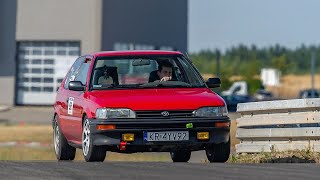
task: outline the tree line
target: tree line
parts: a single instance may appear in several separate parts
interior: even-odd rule
[[[320,46],[306,46],[302,44],[301,46],[295,49],[290,49],[278,44],[268,47],[259,48],[254,45],[248,46],[242,44],[228,49],[223,53],[219,49],[209,50],[203,50],[197,53],[191,53],[190,57],[192,61],[202,74],[208,74],[217,75],[217,59],[220,59],[220,77],[224,83],[222,88],[224,89],[231,85],[230,84],[229,77],[234,76],[239,76],[243,78],[243,80],[250,81],[256,81],[254,77],[260,74],[261,68],[275,68],[280,70],[283,75],[288,74],[303,74],[310,73],[311,60],[312,53],[315,53],[316,61],[316,73],[317,71],[317,65],[320,65],[317,61],[320,57]]]

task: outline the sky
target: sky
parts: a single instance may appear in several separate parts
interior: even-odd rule
[[[233,46],[237,46],[241,43],[247,45],[255,44],[259,47],[267,47],[277,43],[288,48],[294,49],[302,44],[309,45],[320,45],[320,0],[189,0],[188,45],[189,52],[198,52],[204,49],[213,49],[217,48],[223,51]]]

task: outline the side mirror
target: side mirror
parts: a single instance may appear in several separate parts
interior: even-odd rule
[[[220,79],[221,78],[209,78],[206,82],[206,83],[209,88],[213,88],[220,87],[221,82]]]
[[[68,85],[69,90],[76,91],[84,91],[85,89],[85,85],[82,84],[81,81],[70,81]]]

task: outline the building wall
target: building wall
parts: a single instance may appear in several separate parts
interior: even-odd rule
[[[15,101],[16,87],[16,48],[17,42],[22,41],[80,41],[81,49],[81,54],[86,54],[92,52],[103,50],[114,50],[117,43],[121,45],[130,46],[129,49],[162,49],[171,48],[185,52],[187,51],[187,37],[188,1],[184,0],[137,0],[133,1],[121,0],[53,0],[0,0],[0,52],[2,56],[0,60],[0,81],[1,87],[5,87],[5,93],[0,93],[0,104],[14,105]]]
[[[0,52],[1,56],[0,61],[0,85],[1,89],[0,98],[0,105],[14,105],[14,97],[15,75],[15,55],[16,45],[15,41],[16,19],[16,4],[17,4],[16,0],[1,0],[0,3]]]
[[[188,0],[136,0],[132,1],[124,0],[109,0],[107,1],[103,1],[103,33],[102,50],[115,50],[115,43],[125,48],[126,46],[130,49],[150,48],[147,46],[154,46],[155,49],[159,49],[167,47],[171,47],[182,52],[187,52],[187,30],[188,8]]]
[[[56,41],[61,40],[80,41],[81,45],[81,54],[84,54],[101,50],[101,22],[102,0],[67,0],[69,1],[61,0],[18,0],[17,21],[17,30],[16,37],[17,41],[26,40],[51,40]]]

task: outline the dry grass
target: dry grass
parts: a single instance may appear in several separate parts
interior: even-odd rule
[[[107,161],[136,161],[134,162],[141,161],[147,161],[166,162],[170,162],[172,161],[170,157],[169,153],[165,152],[161,153],[142,153],[126,154],[122,154],[118,153],[108,152],[107,155]]]
[[[32,142],[51,143],[52,141],[52,126],[48,125],[25,125],[21,126],[0,126],[0,142],[16,141],[23,142]]]
[[[286,75],[281,78],[281,85],[278,87],[267,87],[267,89],[273,92],[277,97],[286,98],[297,98],[299,94],[300,91],[306,89],[310,89],[311,87],[311,75]],[[318,74],[319,75],[315,75],[315,87],[316,89],[320,89],[320,82],[319,84],[320,79],[320,75]]]
[[[0,160],[53,160],[55,159],[55,155],[52,148],[36,148],[18,147],[1,147],[0,150]]]
[[[300,151],[296,151],[278,152],[272,152],[266,153],[266,152],[251,154],[245,154],[247,153],[239,154],[234,154],[229,158],[229,162],[232,163],[320,163],[320,153],[309,151],[311,150],[304,150]]]

